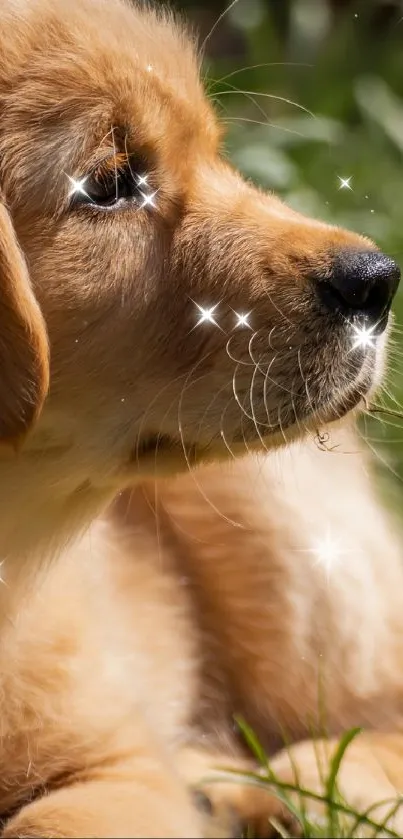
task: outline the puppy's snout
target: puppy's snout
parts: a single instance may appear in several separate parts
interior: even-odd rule
[[[381,253],[370,250],[366,251],[344,250],[338,254],[334,262],[331,275],[325,283],[319,283],[319,291],[325,303],[330,310],[342,311],[346,316],[359,315],[367,320],[381,331],[386,327],[387,317],[393,298],[397,290],[400,278],[400,270],[398,266],[393,260]]]

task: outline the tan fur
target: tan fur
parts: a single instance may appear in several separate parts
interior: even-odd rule
[[[340,421],[381,378],[384,340],[365,353],[348,353],[351,336],[318,306],[316,285],[326,281],[339,248],[374,248],[364,238],[301,216],[242,180],[220,153],[221,131],[198,79],[198,63],[191,40],[169,15],[135,9],[119,0],[0,0],[0,363],[0,545],[4,585],[0,586],[0,807],[6,837],[198,837],[221,834],[214,814],[232,810],[266,836],[270,814],[286,818],[280,804],[266,794],[240,785],[210,783],[219,765],[250,766],[233,726],[234,712],[245,716],[271,753],[279,750],[286,735],[292,742],[303,783],[321,788],[311,731],[329,733],[357,724],[373,731],[351,748],[342,776],[343,792],[352,803],[364,807],[387,797],[403,784],[402,709],[403,573],[397,540],[376,499],[350,422]],[[110,211],[72,205],[68,176],[105,178],[127,159],[156,193],[154,209],[132,205]],[[312,545],[328,528],[340,535],[347,550],[329,578],[312,556]],[[197,323],[196,305],[217,305],[217,327]],[[202,812],[190,791],[203,785],[214,805],[213,816]],[[319,451],[312,438],[327,423],[336,451]],[[251,311],[254,333],[234,329],[234,312]],[[273,762],[286,781],[292,771],[287,752],[278,751]]]
[[[48,351],[46,328],[39,307],[32,293],[28,272],[16,240],[12,224],[4,204],[0,204],[0,251],[2,255],[1,276],[2,280],[1,287],[2,328],[1,347],[1,367],[2,371],[1,394],[2,412],[0,430],[0,438],[3,442],[11,440],[18,442],[18,438],[30,427],[42,408],[49,384]]]

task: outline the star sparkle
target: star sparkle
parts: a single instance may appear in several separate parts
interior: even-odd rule
[[[352,191],[352,187],[350,183],[352,179],[352,176],[345,178],[338,176],[338,178],[340,182],[339,186],[339,190],[344,189],[348,189],[348,190]]]
[[[214,314],[217,308],[218,304],[208,308],[201,306],[197,303],[194,305],[196,305],[199,311],[199,316],[198,325],[202,323],[209,323],[217,325]]]
[[[375,325],[370,327],[364,326],[358,326],[354,324],[352,325],[353,331],[352,349],[360,348],[364,349],[375,346],[376,336],[374,333]]]
[[[137,176],[137,185],[140,186],[148,186],[148,175],[144,175],[140,176]]]
[[[67,175],[71,185],[71,188],[69,192],[69,197],[78,193],[83,195],[89,197],[84,187],[88,177],[84,177],[80,179],[77,179],[69,175]]]
[[[252,328],[249,322],[249,318],[251,313],[243,313],[245,314],[235,312],[236,320],[235,328],[242,327],[246,327],[250,329]]]
[[[140,205],[140,209],[147,207],[155,208],[156,204],[154,199],[157,194],[158,190],[154,192],[146,194],[141,191],[140,192],[141,195],[143,200],[141,204]]]
[[[314,558],[316,564],[323,568],[328,577],[331,572],[344,556],[353,553],[353,549],[348,549],[341,541],[333,535],[329,529],[313,543],[311,548],[305,550],[304,552],[310,553]]]
[[[317,563],[323,567],[329,573],[330,571],[339,560],[342,554],[342,548],[339,541],[334,538],[328,531],[325,536],[318,540],[312,547],[312,552],[316,558]]]

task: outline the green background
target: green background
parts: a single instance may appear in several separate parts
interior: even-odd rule
[[[207,40],[204,67],[207,91],[214,98],[219,116],[228,122],[227,149],[231,158],[247,176],[284,197],[287,202],[307,214],[355,229],[374,238],[381,247],[403,265],[403,0],[257,0],[238,0],[220,21]],[[401,506],[403,495],[403,419],[385,416],[363,419],[361,429],[366,446],[375,450],[380,481],[393,502]],[[403,282],[394,307],[395,321],[386,387],[391,395],[383,394],[382,402],[399,411],[403,401]],[[198,29],[202,41],[208,34],[227,4],[197,0],[178,0],[175,4]],[[340,189],[339,177],[351,177],[351,189]]]

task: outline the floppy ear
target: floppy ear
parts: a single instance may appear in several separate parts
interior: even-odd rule
[[[9,442],[17,445],[33,425],[41,409],[48,389],[49,373],[48,342],[45,323],[31,287],[26,263],[18,244],[11,219],[0,194],[0,442]]]

